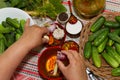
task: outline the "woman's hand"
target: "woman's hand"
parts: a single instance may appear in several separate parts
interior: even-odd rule
[[[27,45],[27,48],[31,48],[31,49],[41,45],[42,44],[46,42],[48,42],[48,40],[42,37],[44,36],[44,35],[48,33],[48,29],[44,27],[40,27],[37,25],[35,25],[29,26],[30,20],[28,19],[25,25],[25,26],[23,34],[20,39],[22,41],[26,44],[24,45]]]
[[[47,40],[43,38],[44,35],[48,33],[48,32],[47,28],[42,28],[36,25],[30,26],[29,27],[30,20],[28,19],[25,25],[24,33],[23,34],[20,39],[13,44],[8,48],[7,49],[0,57],[0,80],[10,80],[11,76],[13,75],[13,73],[17,67],[21,62],[25,56],[29,53],[30,50],[44,43],[45,42],[47,42]]]
[[[87,80],[86,68],[84,64],[84,61],[81,55],[75,51],[71,50],[67,50],[69,51],[62,51],[66,56],[67,54],[67,56],[69,60],[69,65],[67,66],[64,65],[61,61],[57,60],[58,66],[61,71],[67,80]]]

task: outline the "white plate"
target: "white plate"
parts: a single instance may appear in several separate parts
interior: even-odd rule
[[[22,10],[17,8],[7,7],[8,8],[4,8],[0,9],[0,24],[3,20],[4,22],[7,17],[14,18],[18,18],[18,20],[22,19],[26,19],[25,20],[29,18],[30,18],[30,25],[33,25],[34,23],[31,17],[32,16],[29,16],[26,12]]]

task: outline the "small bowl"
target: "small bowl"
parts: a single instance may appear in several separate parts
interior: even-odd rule
[[[70,14],[65,12],[60,13],[57,17],[57,20],[60,24],[64,24],[69,20]]]
[[[54,24],[59,26],[58,27],[64,30],[64,37],[61,39],[55,39],[53,36],[53,32],[52,32],[48,35],[50,39],[51,36],[54,40],[55,41],[51,44],[46,44],[47,47],[55,46],[59,46],[63,44],[66,38],[66,32],[64,27],[58,23],[56,23]]]
[[[67,41],[65,41],[61,48],[64,50],[74,50],[78,52],[79,52],[79,46],[75,41],[69,40]]]
[[[71,22],[67,22],[65,28],[66,31],[68,36],[71,37],[76,38],[74,37],[79,37],[80,35],[80,33],[82,29],[83,25],[81,21],[80,20],[76,20],[78,21],[74,24],[69,23]]]
[[[50,62],[50,58],[58,56],[57,55],[57,51],[61,51],[61,47],[59,46],[53,46],[55,47],[50,47],[45,49],[40,55],[38,61],[38,69],[40,76],[47,80],[62,80],[64,78],[61,72],[60,73],[59,69],[57,73],[60,74],[55,76],[51,75],[50,71],[47,70],[52,70],[47,68],[47,63],[49,59]],[[53,58],[52,61],[54,61]],[[55,59],[55,61],[56,61],[56,60]]]

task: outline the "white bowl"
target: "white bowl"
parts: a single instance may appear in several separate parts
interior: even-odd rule
[[[26,12],[22,10],[17,8],[8,7],[6,8],[1,8],[0,11],[0,24],[3,20],[4,22],[7,17],[13,18],[17,18],[18,20],[22,19],[26,19],[25,20],[29,18],[30,18],[30,25],[33,25],[34,23],[31,17],[32,16],[29,16]]]

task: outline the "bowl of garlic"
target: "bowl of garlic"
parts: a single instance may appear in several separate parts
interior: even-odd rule
[[[50,33],[48,34],[49,35],[43,36],[49,40],[49,42],[45,45],[50,46],[60,46],[64,43],[66,36],[65,28],[61,25],[59,23],[56,23],[52,24],[52,25],[48,27],[48,29]]]

